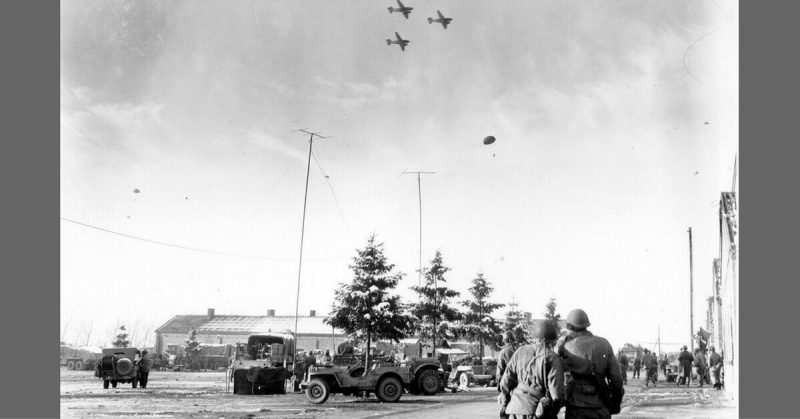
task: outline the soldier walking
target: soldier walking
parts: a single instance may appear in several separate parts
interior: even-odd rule
[[[628,359],[625,353],[621,349],[619,350],[618,359],[620,369],[623,380],[623,384],[628,384],[627,375],[627,371],[629,363]]]
[[[633,365],[633,375],[632,373],[633,378],[640,378],[640,372],[642,364],[642,359],[639,353],[637,352]]]
[[[138,376],[139,383],[141,388],[146,388],[148,380],[150,369],[152,365],[152,360],[148,356],[148,350],[143,350],[139,361]]]
[[[569,312],[566,321],[569,335],[559,340],[556,351],[561,358],[566,375],[566,403],[565,419],[587,419],[600,418],[605,419],[620,412],[622,399],[624,392],[622,377],[612,347],[606,339],[592,334],[587,328],[590,324],[588,316],[582,309],[576,309]]]
[[[686,383],[687,387],[690,385],[692,376],[692,362],[695,360],[691,353],[687,350],[687,346],[684,345],[680,354],[678,360],[680,366],[681,374],[679,381],[676,385],[680,385]]]
[[[496,375],[496,379],[498,392],[501,392],[500,384],[509,361],[516,350],[514,335],[512,331],[505,331],[503,339],[504,345],[501,349],[499,354]],[[505,412],[504,406],[500,412],[500,418],[507,418],[508,416]]]
[[[531,418],[556,419],[564,400],[564,371],[559,357],[553,350],[553,345],[558,337],[555,322],[548,320],[537,324],[532,334],[536,342],[521,347],[513,354],[507,365],[500,384],[500,393],[498,400],[506,414],[511,418],[527,419]]]
[[[711,353],[709,357],[709,365],[713,373],[714,379],[714,389],[722,389],[721,371],[723,364],[721,355],[715,352],[714,346],[712,346],[708,349],[710,349]]]
[[[667,374],[666,369],[668,362],[667,356],[666,355],[662,353],[660,358],[659,361],[659,367],[663,372],[666,380],[668,378]]]
[[[657,380],[658,362],[656,356],[647,349],[643,349],[645,354],[642,361],[644,367],[646,372],[646,379],[645,384],[647,388],[651,380],[655,388]]]
[[[697,349],[695,355],[694,360],[694,364],[697,369],[698,378],[700,387],[704,387],[704,382],[706,379],[706,359],[704,354],[701,349]]]

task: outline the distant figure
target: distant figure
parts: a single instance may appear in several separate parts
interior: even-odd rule
[[[508,364],[512,356],[516,350],[515,340],[513,332],[509,330],[504,333],[503,341],[504,345],[499,353],[497,366],[496,379],[498,392],[501,392],[500,384]],[[505,407],[503,406],[500,411],[500,418],[508,418],[508,416],[505,412]]]
[[[564,382],[564,371],[559,357],[552,348],[558,336],[554,322],[549,320],[537,324],[532,334],[536,342],[521,347],[512,355],[500,384],[501,393],[498,397],[498,401],[510,418],[531,418],[556,419],[565,397]]]
[[[139,366],[138,377],[139,383],[141,388],[146,388],[148,380],[148,378],[152,363],[152,360],[148,356],[148,351],[143,349],[139,362]]]
[[[721,371],[723,366],[723,361],[721,355],[715,352],[714,346],[710,346],[711,353],[709,357],[709,365],[714,377],[714,389],[722,389]]]
[[[294,392],[301,392],[300,384],[304,376],[307,369],[305,361],[306,356],[305,352],[300,352],[296,355],[293,368],[293,388]]]
[[[665,377],[665,381],[668,377],[667,376],[666,368],[668,364],[668,360],[666,355],[665,354],[661,354],[659,361],[659,367],[663,372]]]
[[[680,378],[676,385],[680,385],[686,383],[687,387],[690,385],[692,377],[692,365],[694,358],[691,353],[687,350],[687,346],[684,345],[678,359],[679,364],[681,373]]]
[[[566,404],[565,419],[607,418],[620,412],[624,389],[618,361],[609,342],[604,338],[594,335],[587,329],[591,324],[585,310],[576,309],[569,312],[566,321],[569,334],[558,342],[556,351],[561,358],[565,372],[570,372],[566,379]]]
[[[697,369],[698,378],[700,387],[704,386],[706,379],[706,372],[707,364],[705,356],[702,349],[697,349],[695,353],[694,360],[694,364]]]
[[[618,360],[623,380],[623,384],[628,384],[627,375],[627,371],[629,363],[628,359],[625,353],[620,349],[618,356]]]
[[[332,363],[332,358],[330,352],[330,350],[326,350],[322,360],[323,364],[328,364]]]
[[[641,356],[637,353],[633,364],[633,375],[632,373],[633,378],[640,378],[640,372],[642,364],[642,360]]]
[[[648,350],[650,349],[644,349],[643,365],[645,369],[646,373],[646,382],[645,380],[646,387],[648,387],[651,380],[655,388],[657,380],[658,361],[655,355]]]

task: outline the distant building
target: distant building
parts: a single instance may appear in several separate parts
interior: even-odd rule
[[[214,308],[209,308],[206,315],[177,315],[156,329],[156,350],[159,354],[165,351],[174,352],[185,345],[191,331],[195,330],[200,341],[206,343],[216,343],[233,344],[246,342],[249,335],[256,333],[280,333],[293,332],[295,327],[295,315],[275,315],[275,310],[267,310],[267,316],[221,315],[216,315]],[[317,316],[316,311],[311,310],[308,316],[297,316],[297,350],[323,349],[335,351],[336,347],[347,339],[341,330],[336,330],[323,323],[324,316]]]

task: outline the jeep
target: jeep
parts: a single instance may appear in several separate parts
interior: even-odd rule
[[[374,392],[379,400],[383,402],[397,402],[405,391],[415,394],[433,395],[442,390],[444,381],[444,373],[437,360],[430,358],[413,358],[399,363],[377,360],[365,374],[363,364],[337,363],[335,359],[333,365],[317,365],[310,368],[308,373],[307,380],[301,383],[301,388],[305,389],[306,396],[309,402],[316,404],[324,403],[328,398],[330,394],[340,393],[346,395],[353,395],[363,391]]]
[[[97,363],[95,371],[95,376],[103,379],[103,388],[107,389],[110,383],[113,388],[116,388],[118,383],[131,383],[133,388],[137,388],[138,382],[138,358],[139,350],[135,348],[104,348],[102,351],[102,357]]]

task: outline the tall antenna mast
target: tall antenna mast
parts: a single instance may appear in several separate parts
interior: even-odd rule
[[[323,136],[318,132],[311,132],[305,129],[296,130],[310,135],[307,169],[304,198],[302,223],[301,228],[301,236],[297,285],[295,319],[294,333],[295,343],[295,348],[296,350],[298,322],[299,306],[300,282],[301,278],[304,236],[304,231],[307,202],[307,197],[309,181],[311,156],[312,154],[313,140],[315,136],[321,139],[332,138],[328,136]],[[293,370],[296,363],[296,357],[293,353]]]
[[[403,171],[400,175],[407,174],[416,174],[418,181],[418,187],[419,209],[419,244],[420,242],[419,251],[419,259],[418,282],[418,286],[421,286],[422,268],[422,215],[421,192],[421,174],[434,174],[437,172],[425,171]]]

